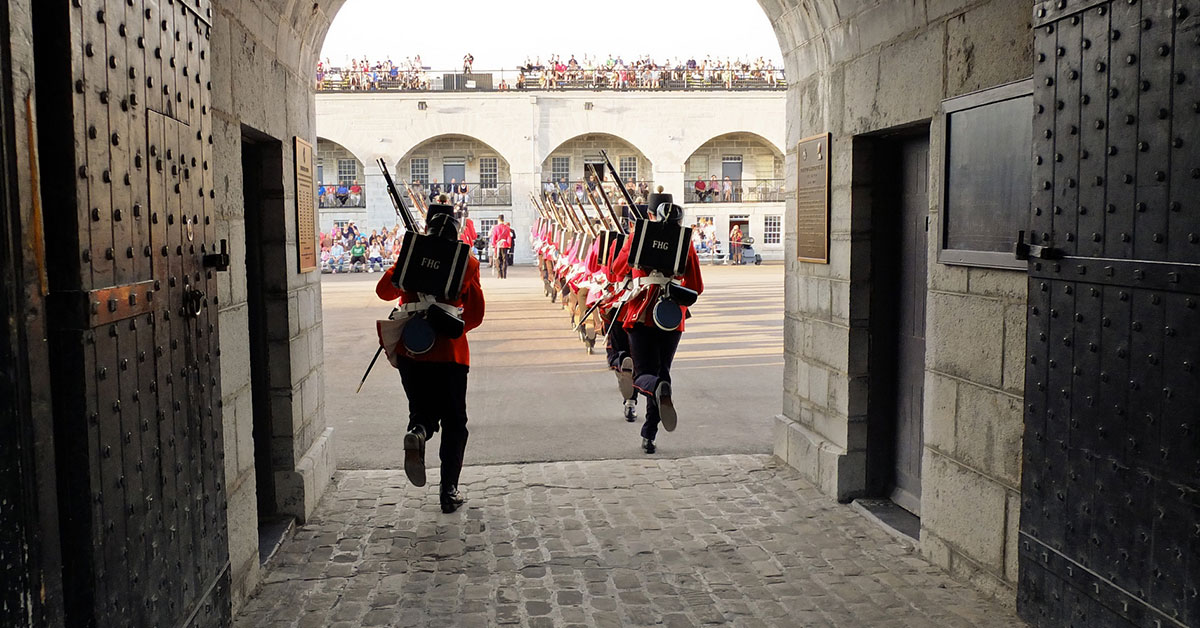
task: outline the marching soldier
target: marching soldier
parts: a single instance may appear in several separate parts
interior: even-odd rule
[[[438,302],[460,310],[465,332],[457,338],[438,335],[431,349],[418,355],[413,354],[401,344],[395,347],[396,363],[409,404],[409,425],[404,439],[405,471],[410,481],[417,487],[426,485],[425,443],[440,427],[443,433],[440,447],[441,469],[440,503],[443,513],[455,512],[465,501],[458,487],[468,437],[466,403],[467,379],[469,368],[469,348],[465,333],[479,326],[484,316],[485,305],[480,280],[479,261],[468,255],[466,272],[457,298]],[[442,204],[429,205],[427,216],[427,234],[453,241],[458,241],[459,231],[451,206]],[[376,286],[377,295],[385,301],[398,299],[402,310],[422,304],[422,299],[417,294],[404,291],[394,285],[392,279],[400,263],[399,259],[394,267],[386,271]]]
[[[640,284],[619,312],[617,324],[622,325],[628,334],[630,353],[633,364],[633,387],[647,398],[645,420],[641,431],[643,448],[646,453],[653,453],[657,450],[654,442],[659,424],[670,433],[677,426],[677,414],[673,403],[670,369],[684,328],[683,321],[687,315],[686,307],[679,305],[677,326],[670,330],[660,327],[654,313],[667,286],[652,282],[638,282],[651,274],[630,265],[631,246],[637,239],[636,232],[630,234],[613,267],[614,278],[618,283],[630,276]],[[687,249],[683,274],[669,279],[698,296],[704,290],[699,261],[694,249],[689,241],[684,244]],[[648,215],[661,221],[678,225],[682,219],[682,208],[672,203],[670,194],[651,194],[647,210]]]

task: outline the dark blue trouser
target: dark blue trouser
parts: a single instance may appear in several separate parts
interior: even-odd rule
[[[654,400],[654,394],[660,381],[671,382],[670,369],[682,335],[681,331],[665,331],[658,328],[637,323],[628,332],[630,352],[634,363],[634,385],[637,390],[648,397],[644,422],[641,432],[642,437],[653,440],[657,433],[660,420],[658,408]]]
[[[439,430],[439,423],[443,432],[439,452],[441,463],[441,483],[443,487],[457,486],[461,472],[468,438],[466,404],[468,366],[452,362],[438,362],[418,361],[401,357],[398,368],[408,400],[409,414],[408,431],[418,424],[423,427],[428,439]]]

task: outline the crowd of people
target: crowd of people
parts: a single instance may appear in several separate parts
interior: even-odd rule
[[[364,198],[362,186],[356,181],[343,182],[335,184],[325,184],[318,186],[318,197],[319,207],[324,208],[349,207],[362,207]]]
[[[753,60],[704,58],[670,59],[659,62],[647,56],[627,61],[621,57],[610,55],[606,58],[594,58],[586,54],[581,62],[573,54],[566,60],[557,55],[551,55],[544,64],[539,57],[532,61],[527,58],[524,64],[518,68],[517,88],[559,89],[569,87],[584,87],[596,89],[678,89],[723,87],[729,89],[755,84],[767,87],[780,87],[784,80],[783,73],[773,62],[761,57]]]
[[[423,91],[429,89],[428,67],[424,66],[419,54],[396,64],[391,58],[382,61],[372,61],[364,57],[360,59],[352,59],[349,66],[334,67],[328,59],[318,61],[316,72],[316,87],[317,91],[328,90],[354,90],[373,91],[392,90]]]
[[[627,60],[620,56],[595,57],[585,54],[581,60],[572,55],[566,58],[553,54],[544,63],[541,57],[529,58],[518,68],[514,82],[510,83],[503,75],[493,88],[499,91],[540,89],[545,90],[576,88],[626,90],[780,88],[784,86],[784,72],[774,61],[760,57],[756,59],[682,58],[659,61],[643,56]],[[366,58],[352,59],[349,65],[335,66],[327,59],[317,62],[316,89],[334,91],[425,91],[430,89],[432,71],[418,55],[397,63],[390,58],[380,61]],[[462,74],[474,74],[474,57],[468,52],[463,59]]]
[[[393,265],[404,231],[401,225],[397,224],[390,228],[373,229],[369,235],[363,233],[353,221],[319,234],[319,244],[321,251],[321,273],[368,272],[383,271]]]

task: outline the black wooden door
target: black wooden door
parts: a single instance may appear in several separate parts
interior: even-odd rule
[[[920,514],[921,479],[921,454],[923,446],[923,405],[925,344],[926,262],[928,202],[928,138],[922,137],[904,141],[898,148],[900,230],[895,236],[900,238],[896,319],[896,354],[894,476],[893,501],[915,514]]]
[[[1041,2],[1035,8],[1034,193],[1032,207],[1024,448],[1018,605],[1021,615],[1036,626],[1200,626],[1200,489],[1200,370],[1200,152],[1196,144],[1200,127],[1200,3],[1193,0],[1117,0],[1110,2]]]
[[[81,0],[36,3],[34,18],[37,55],[39,130],[47,209],[46,234],[53,244],[48,258],[55,428],[58,451],[67,621],[69,625],[216,626],[229,621],[228,558],[223,475],[215,271],[204,260],[215,248],[209,60],[210,14],[207,0]]]

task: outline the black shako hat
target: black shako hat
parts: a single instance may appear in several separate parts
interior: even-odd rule
[[[454,212],[454,206],[434,203],[428,206],[426,213],[426,234],[450,240],[457,240],[459,227]]]
[[[650,193],[648,197],[647,204],[648,211],[651,216],[659,216],[659,206],[664,203],[669,204],[673,203],[673,199],[672,194],[660,192]]]

